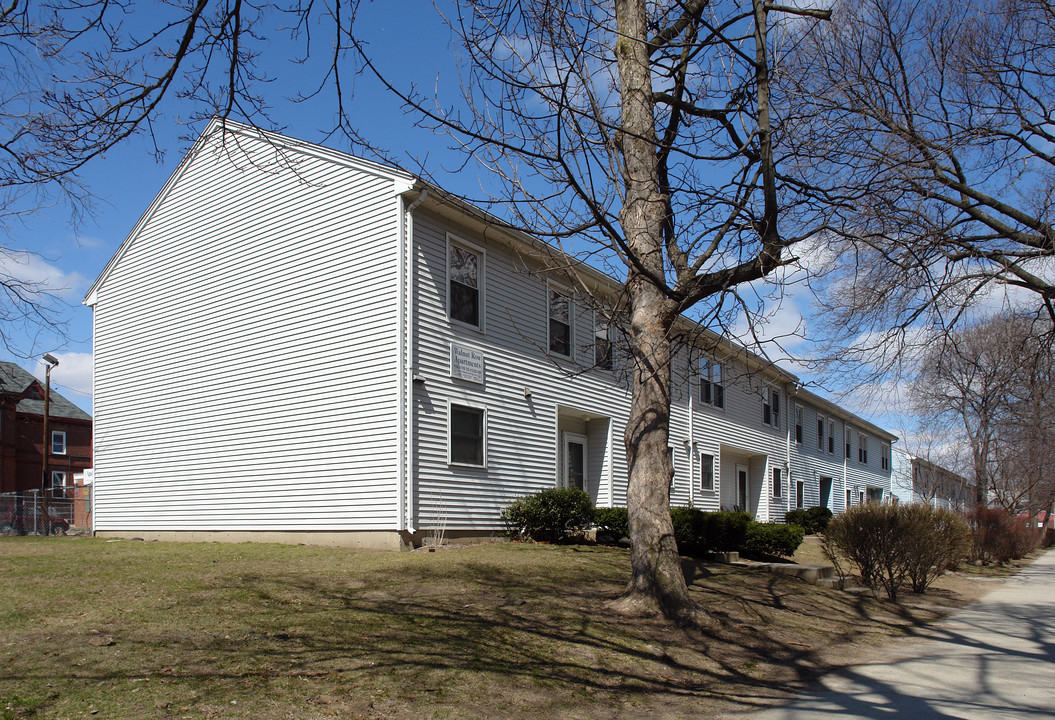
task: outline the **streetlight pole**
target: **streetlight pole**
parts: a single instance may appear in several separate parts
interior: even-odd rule
[[[51,524],[48,505],[49,477],[49,459],[51,450],[48,429],[50,410],[50,371],[59,364],[59,360],[49,353],[45,353],[43,357],[46,367],[46,378],[44,400],[43,429],[42,458],[43,456],[42,469],[43,476],[42,480],[41,507],[43,522],[43,533],[50,536]]]

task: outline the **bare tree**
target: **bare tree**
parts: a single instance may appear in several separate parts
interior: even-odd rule
[[[771,105],[771,71],[780,19],[791,15],[824,17],[827,13],[752,2],[614,0],[613,4],[564,0],[525,4],[482,0],[465,2],[448,18],[464,57],[463,97],[458,109],[447,109],[433,98],[402,91],[401,96],[428,126],[447,132],[466,153],[503,179],[502,194],[490,198],[510,223],[541,236],[590,244],[582,255],[626,275],[633,392],[632,408],[624,437],[630,475],[627,500],[630,517],[632,577],[616,608],[628,612],[660,612],[680,622],[707,621],[706,613],[688,595],[669,515],[669,487],[673,469],[668,451],[672,341],[678,315],[702,303],[701,316],[719,318],[727,305],[738,306],[737,286],[761,279],[794,259],[788,249],[824,223],[808,188],[779,173],[780,157],[774,138],[780,115]],[[361,43],[354,43],[365,66],[398,93]]]
[[[815,169],[814,181],[830,190],[833,201],[831,227],[825,238],[838,258],[824,287],[841,358],[851,365],[862,358],[894,364],[902,347],[922,347],[960,321],[988,311],[1008,293],[1014,302],[1055,317],[1055,157],[1052,153],[1051,97],[1055,96],[1055,7],[1045,0],[970,0],[963,4],[931,0],[841,0],[834,5],[832,23],[805,28],[780,80],[788,92],[799,99],[801,118],[789,138],[800,160]]]
[[[1051,328],[1037,329],[1037,321],[1023,315],[1008,314],[951,332],[948,343],[932,350],[924,359],[914,394],[921,409],[938,419],[955,418],[961,425],[967,440],[979,504],[986,505],[990,499],[1011,512],[1049,510],[1055,498],[1055,378],[1053,372],[1055,353],[1045,339]]]

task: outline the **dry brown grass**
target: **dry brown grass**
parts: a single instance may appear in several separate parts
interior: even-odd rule
[[[432,553],[380,554],[301,546],[151,543],[65,538],[1,538],[0,551],[0,718],[415,718],[624,718],[705,715],[780,700],[834,661],[842,662],[930,621],[966,597],[954,589],[933,596],[938,605],[918,607],[880,603],[869,598],[813,587],[798,580],[725,566],[685,561],[694,596],[723,622],[713,635],[679,629],[659,620],[618,617],[606,608],[627,581],[629,566],[626,550],[603,547],[499,544]]]

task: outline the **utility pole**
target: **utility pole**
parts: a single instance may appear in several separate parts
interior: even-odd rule
[[[49,469],[49,459],[51,450],[50,439],[48,430],[50,410],[50,371],[59,364],[59,360],[49,353],[45,353],[43,357],[46,367],[46,375],[43,422],[42,465],[41,511],[43,519],[43,533],[49,536],[51,532],[51,522],[48,504],[48,493],[50,488]]]

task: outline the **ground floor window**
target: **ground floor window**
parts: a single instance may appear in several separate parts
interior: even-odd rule
[[[804,509],[804,481],[800,480],[796,484],[796,509]]]
[[[781,497],[782,493],[782,468],[772,468],[772,495],[775,499]]]
[[[67,483],[67,473],[63,471],[51,471],[51,480],[52,494],[55,496],[62,496],[64,493],[64,488]]]
[[[710,492],[714,490],[714,456],[707,454],[701,455],[700,476],[700,486],[702,491]]]
[[[451,404],[450,408],[449,431],[449,451],[451,463],[483,467],[484,463],[485,427],[485,410],[478,408],[461,405]]]

